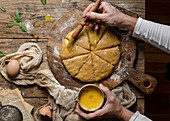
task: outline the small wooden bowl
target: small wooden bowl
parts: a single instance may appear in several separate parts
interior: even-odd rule
[[[86,84],[88,85],[84,85],[80,90],[78,94],[78,102],[80,106],[84,111],[91,112],[95,111],[102,107],[104,102],[104,94],[103,92],[97,85],[93,84]]]

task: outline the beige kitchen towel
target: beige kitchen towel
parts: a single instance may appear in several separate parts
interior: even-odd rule
[[[13,83],[18,85],[22,85],[37,84],[38,86],[45,87],[48,91],[49,93],[52,97],[48,105],[53,111],[52,115],[54,121],[63,121],[69,115],[77,115],[72,113],[74,111],[76,102],[76,98],[78,90],[74,91],[69,89],[65,89],[65,87],[61,85],[60,84],[55,78],[47,65],[47,62],[43,60],[43,55],[41,50],[39,46],[35,43],[26,43],[22,45],[21,45],[17,52],[7,55],[0,59],[0,70],[1,74],[5,77],[5,79]],[[119,86],[112,91],[118,98],[123,106],[128,107],[129,107],[134,104],[136,100],[135,96],[126,83],[124,83],[120,86]],[[7,74],[6,71],[6,67],[8,62],[13,59],[17,59],[19,62],[21,66],[20,70],[20,74],[14,79],[10,79]]]

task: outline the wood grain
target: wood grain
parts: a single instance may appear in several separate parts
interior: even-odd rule
[[[157,79],[158,83],[158,84],[153,94],[149,96],[146,96],[146,115],[155,121],[161,121],[159,120],[169,121],[170,117],[170,92],[170,79],[166,78],[165,73],[166,71],[167,73],[167,66],[169,62],[170,64],[170,54],[168,54],[157,48],[152,46],[152,45],[146,43],[145,46],[145,52],[146,62],[145,60],[146,66],[146,73],[147,73],[153,76]],[[170,25],[170,1],[168,0],[146,0],[146,19],[163,24]],[[170,78],[170,74],[169,72],[169,76]]]
[[[48,0],[47,4],[45,6],[41,4],[41,0],[31,0],[27,1],[21,0],[16,1],[10,0],[1,0],[1,6],[4,6],[7,10],[7,12],[3,13],[1,11],[0,26],[0,38],[46,38],[49,33],[49,29],[48,29],[51,25],[51,23],[43,24],[45,15],[49,14],[57,20],[63,15],[71,8],[78,8],[84,6],[84,7],[91,3],[91,1],[82,1],[80,2],[76,0],[73,0],[69,2],[65,0],[66,1],[54,0]],[[144,0],[136,0],[138,1],[133,0],[129,0],[125,1],[123,0],[120,0],[116,1],[108,1],[121,7],[132,11],[138,13],[139,16],[144,17]],[[15,26],[11,28],[6,28],[6,25],[12,23],[12,19],[15,15],[15,11],[16,9],[18,10],[22,19],[24,24],[26,24],[28,31],[27,33],[22,32],[18,26]],[[33,25],[35,21],[38,21],[41,25],[41,27],[35,28],[34,29]]]
[[[66,12],[70,10],[70,8],[74,8],[87,7],[93,1],[89,0],[87,1],[73,0],[67,1],[69,0],[48,0],[46,6],[42,5],[40,0],[28,0],[30,1],[20,0],[15,1],[13,0],[1,0],[1,6],[5,7],[7,11],[7,12],[0,12],[0,51],[4,52],[5,54],[9,54],[17,51],[18,47],[24,43],[27,42],[34,42],[38,44],[43,51],[44,54],[46,54],[46,44],[48,39],[49,31],[50,26],[51,27],[52,23],[46,23],[45,25],[43,24],[45,15],[49,14],[56,19],[56,21],[63,16]],[[25,86],[27,87],[19,86],[15,85],[6,81],[5,80],[1,75],[0,77],[0,86],[4,88],[12,88],[10,89],[19,88],[21,92],[21,93],[26,101],[31,104],[36,108],[46,103],[47,101],[43,101],[43,99],[47,99],[48,93],[45,88],[41,88],[35,85]],[[125,0],[127,1],[121,0],[114,1],[112,0],[108,0],[108,2],[110,2],[128,10],[132,11],[136,13],[140,16],[145,18],[145,1],[143,0]],[[141,42],[137,42],[137,47],[138,45],[139,50],[137,50],[137,57],[135,67],[138,71],[143,72],[144,72],[144,65],[145,59],[143,54],[144,52],[143,43]],[[20,28],[17,26],[15,26],[11,28],[6,28],[6,25],[12,23],[12,19],[15,15],[15,10],[17,9],[18,10],[23,23],[27,26],[28,32],[22,32]],[[132,90],[136,95],[138,99],[137,100],[137,104],[135,105],[135,109],[132,111],[139,110],[143,113],[144,113],[144,94],[130,83],[129,83]],[[40,27],[36,28],[33,27],[33,25],[36,21],[40,23]],[[47,59],[45,55],[45,60]]]

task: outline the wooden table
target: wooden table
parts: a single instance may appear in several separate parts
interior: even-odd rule
[[[41,4],[41,0],[1,0],[0,2],[0,6],[2,6],[6,8],[7,12],[4,12],[0,11],[0,51],[6,54],[8,54],[16,52],[19,46],[26,42],[34,42],[38,44],[42,50],[44,55],[45,55],[45,60],[47,60],[46,55],[46,44],[48,40],[49,29],[52,24],[52,23],[43,24],[45,15],[49,14],[57,20],[71,8],[77,8],[81,6],[87,6],[93,1],[71,0],[47,0],[47,4],[45,6]],[[18,86],[6,81],[1,75],[0,78],[0,87],[13,89],[18,87],[20,91],[26,102],[27,102],[34,106],[34,110],[40,106],[46,103],[47,103],[47,99],[48,93],[46,89],[44,88],[39,87],[35,85],[23,86]],[[116,0],[108,1],[119,6],[137,13],[139,16],[144,17],[145,15],[145,1],[143,0],[120,0],[114,1]],[[144,57],[144,44],[140,41],[138,39],[137,44],[137,56],[135,66],[136,69],[141,72],[144,72],[145,68],[144,67],[145,58]],[[137,103],[130,109],[133,111],[139,110],[142,113],[144,113],[144,105],[145,103],[144,98],[144,94],[139,90],[131,84],[129,83],[130,87],[134,93],[135,93],[137,98]],[[15,10],[18,10],[22,19],[28,30],[27,32],[22,32],[20,28],[18,26],[14,26],[11,28],[6,28],[6,25],[12,23],[12,19],[15,15]],[[41,24],[39,28],[34,28],[33,25],[35,21],[39,22]]]

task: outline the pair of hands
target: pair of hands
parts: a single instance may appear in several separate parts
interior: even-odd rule
[[[83,16],[88,18],[86,25],[88,25],[91,27],[95,26],[95,29],[98,30],[101,23],[110,26],[115,26],[125,28],[133,31],[137,21],[137,18],[132,17],[125,14],[121,12],[114,7],[110,4],[106,2],[101,2],[101,3],[98,9],[97,13],[93,12],[89,12],[92,7],[93,7],[94,3],[89,5],[84,11]],[[123,107],[113,94],[112,94],[108,88],[100,84],[99,86],[103,91],[105,93],[107,100],[104,106],[100,109],[92,113],[87,114],[83,112],[80,108],[78,104],[77,103],[77,108],[75,111],[82,117],[88,120],[89,119],[101,117],[110,118],[117,118],[122,119],[125,121],[129,121],[129,120],[132,116],[134,113],[130,111]]]
[[[105,94],[107,99],[106,103],[105,104],[102,108],[103,109],[100,109],[92,113],[88,113],[88,114],[84,112],[80,109],[79,104],[77,104],[77,107],[75,111],[82,117],[88,120],[90,119],[97,118],[116,118],[123,119],[125,121],[129,121],[129,120],[132,116],[134,113],[130,111],[123,107],[117,99],[110,91],[107,87],[104,87],[101,83],[99,86]]]
[[[137,18],[132,17],[125,14],[121,12],[113,6],[110,4],[106,2],[101,2],[101,3],[97,11],[99,13],[93,12],[89,12],[91,8],[92,8],[95,3],[90,4],[84,11],[83,16],[83,17],[87,17],[88,19],[87,23],[85,24],[88,25],[91,27],[93,27],[95,24],[95,29],[98,30],[100,25],[100,24],[104,24],[110,26],[115,26],[125,28],[130,30],[133,31],[135,27],[137,20]]]

